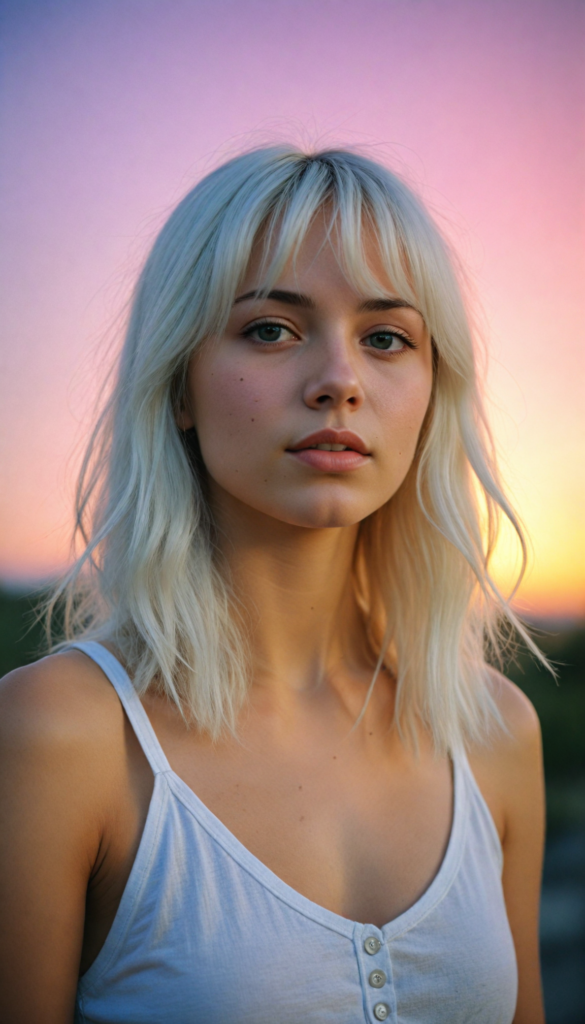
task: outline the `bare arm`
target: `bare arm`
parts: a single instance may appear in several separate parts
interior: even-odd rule
[[[510,735],[500,738],[489,751],[475,754],[471,759],[473,769],[492,812],[501,836],[504,855],[503,886],[508,917],[515,945],[519,976],[519,992],[514,1024],[544,1024],[544,1019],[539,956],[539,912],[545,828],[545,801],[540,726],[535,710],[526,696],[513,684],[494,672],[494,693]]]
[[[82,945],[87,884],[100,851],[108,794],[108,770],[104,771],[104,732],[111,717],[108,684],[89,672],[84,679],[85,658],[77,653],[56,656],[10,674],[0,683],[0,1020],[18,1024],[65,1024],[72,1021]]]
[[[534,709],[525,697],[525,707],[514,715],[514,732],[519,746],[512,760],[503,846],[504,850],[503,886],[509,920],[515,945],[519,971],[519,992],[514,1024],[539,1024],[544,1021],[539,954],[539,914],[545,829],[545,805],[540,726]]]

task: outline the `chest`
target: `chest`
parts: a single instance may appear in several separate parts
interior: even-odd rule
[[[453,782],[449,759],[388,757],[373,751],[344,749],[343,744],[311,755],[302,749],[277,756],[275,752],[255,752],[238,745],[215,755],[207,749],[177,748],[168,752],[171,767],[207,808],[251,854],[287,884],[312,901],[344,917],[381,926],[403,912],[421,896],[438,871],[448,843],[453,811]]]
[[[515,998],[514,956],[497,872],[486,858],[486,844],[479,828],[470,827],[459,774],[452,838],[438,874],[415,904],[395,921],[378,930],[373,923],[357,924],[307,900],[270,876],[214,812],[204,808],[177,774],[158,778],[152,800],[155,813],[149,815],[137,856],[138,864],[122,897],[122,912],[114,922],[105,953],[82,982],[81,993],[86,1019],[114,1020],[159,1021],[199,1020],[208,1024],[233,1019],[252,1022],[305,1020],[351,1022],[364,1018],[376,1022],[381,1005],[391,1020],[430,1020],[454,1024],[475,1018],[487,1024],[512,1021]]]
[[[439,870],[449,840],[453,809],[453,782],[450,762],[423,750],[418,759],[385,740],[368,745],[301,733],[286,746],[262,736],[249,735],[238,741],[214,745],[196,739],[155,706],[148,712],[174,773],[252,856],[303,897],[342,917],[381,926],[399,916],[420,898]],[[133,742],[127,748],[134,785],[120,787],[119,807],[113,808],[104,861],[89,892],[83,964],[90,964],[100,950],[115,916],[138,849],[152,794],[152,772],[139,745]]]

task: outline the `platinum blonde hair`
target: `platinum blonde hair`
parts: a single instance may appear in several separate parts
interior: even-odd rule
[[[65,643],[80,638],[110,641],[122,653],[139,694],[155,687],[178,705],[183,715],[216,738],[224,728],[234,730],[249,687],[246,636],[227,574],[218,560],[202,462],[175,420],[191,355],[208,337],[223,331],[256,240],[265,239],[265,283],[267,288],[298,249],[318,210],[326,210],[348,279],[367,295],[386,294],[365,261],[363,229],[374,232],[387,273],[397,293],[419,309],[432,336],[435,360],[433,393],[413,463],[397,494],[360,524],[352,578],[375,660],[389,664],[398,676],[397,725],[406,734],[415,735],[415,723],[422,720],[432,733],[438,751],[454,750],[466,742],[485,738],[498,717],[486,676],[485,643],[498,652],[502,621],[513,625],[534,651],[535,647],[490,577],[489,567],[502,513],[513,524],[526,560],[523,533],[500,483],[479,392],[473,339],[451,254],[426,209],[399,177],[355,151],[335,150],[306,154],[288,146],[260,148],[232,159],[204,178],[178,205],[158,235],[136,286],[115,384],[89,442],[77,489],[76,528],[84,549],[54,593],[49,610],[65,601]]]

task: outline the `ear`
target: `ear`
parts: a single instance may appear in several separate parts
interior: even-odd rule
[[[171,401],[173,409],[175,422],[180,431],[185,431],[191,429],[194,425],[194,420],[188,399],[188,395],[184,386],[181,386],[180,378],[176,377],[171,386]]]
[[[180,430],[185,431],[194,427],[194,421],[191,412],[187,409],[183,403],[180,407],[175,409],[175,422]]]

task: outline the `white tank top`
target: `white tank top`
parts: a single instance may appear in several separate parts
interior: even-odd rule
[[[129,678],[114,656],[95,641],[75,644],[101,667],[116,690],[155,776],[154,788],[139,848],[111,930],[96,960],[79,981],[75,1018],[78,1024],[316,1024],[376,1024],[379,1020],[402,1024],[512,1024],[517,996],[516,960],[501,887],[502,851],[495,825],[464,756],[454,757],[454,806],[450,840],[440,869],[420,900],[382,928],[348,920],[320,906],[290,887],[253,856],[172,770]]]

